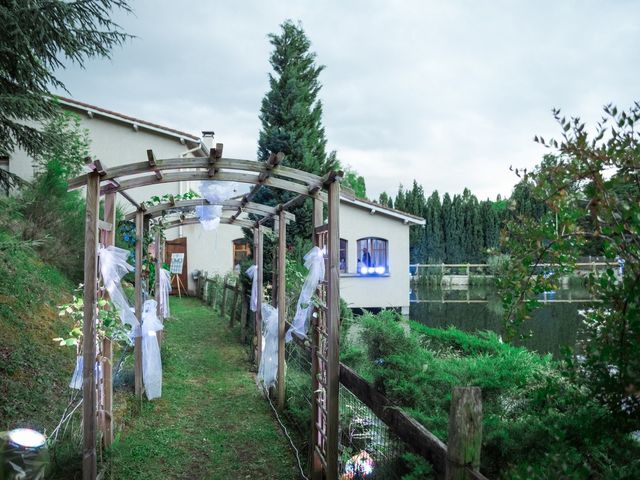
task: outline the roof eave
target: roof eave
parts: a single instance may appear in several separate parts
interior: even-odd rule
[[[78,111],[86,113],[91,117],[98,116],[110,119],[130,126],[135,129],[141,129],[178,139],[182,144],[190,143],[196,146],[202,142],[199,138],[185,132],[180,132],[144,121],[106,111],[97,107],[82,102],[78,102],[62,97],[56,97],[60,104]]]
[[[345,195],[341,196],[341,201],[352,204],[361,208],[369,210],[371,214],[381,213],[380,214],[400,220],[406,225],[419,225],[423,226],[426,224],[426,220],[412,215],[402,213],[395,210],[391,210],[381,205],[361,201],[356,198],[351,198]]]

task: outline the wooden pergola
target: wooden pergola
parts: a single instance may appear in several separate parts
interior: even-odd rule
[[[112,443],[112,424],[111,345],[108,339],[103,342],[101,355],[97,355],[96,323],[98,290],[98,244],[113,245],[115,238],[115,198],[118,193],[135,207],[135,211],[126,216],[136,224],[135,315],[141,323],[143,293],[141,280],[143,239],[146,219],[156,219],[166,229],[200,222],[197,218],[183,215],[198,205],[208,205],[201,199],[172,201],[149,207],[135,201],[127,192],[132,189],[164,183],[213,180],[253,184],[252,189],[242,197],[221,202],[223,212],[231,214],[221,216],[220,223],[252,228],[254,233],[254,260],[257,267],[258,285],[258,304],[255,327],[258,338],[257,346],[261,345],[261,309],[263,301],[263,234],[268,222],[273,221],[278,235],[277,273],[274,284],[277,293],[273,302],[278,309],[279,323],[277,403],[280,409],[284,407],[285,387],[285,280],[286,224],[296,218],[287,210],[308,198],[313,199],[313,243],[325,250],[326,275],[317,292],[321,300],[312,321],[312,422],[311,427],[312,479],[338,479],[339,307],[339,205],[341,172],[331,172],[322,177],[281,165],[284,154],[271,154],[265,162],[222,157],[223,145],[218,143],[205,157],[156,159],[152,150],[147,150],[147,161],[107,169],[99,160],[89,160],[90,173],[69,180],[69,190],[86,186],[86,208],[84,282],[83,368],[83,480],[94,480],[97,475],[97,432],[99,427],[106,445]],[[253,202],[255,195],[262,188],[274,188],[298,194],[289,201],[274,207]],[[143,396],[141,337],[135,337],[135,393]],[[97,385],[95,363],[103,361],[103,385]],[[160,220],[168,211],[182,214],[179,218],[164,223]],[[99,219],[99,203],[101,195],[105,196],[104,219]],[[245,212],[260,216],[259,220],[251,220],[240,216]],[[328,223],[323,222],[323,206],[328,203]],[[161,268],[161,254],[157,251],[157,268]],[[156,246],[160,251],[160,235],[156,233]],[[160,279],[156,274],[156,289]]]

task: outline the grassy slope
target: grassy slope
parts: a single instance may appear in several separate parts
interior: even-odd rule
[[[64,335],[70,328],[69,322],[58,317],[56,306],[69,299],[73,286],[61,273],[40,261],[37,255],[28,249],[9,246],[16,241],[10,234],[0,228],[0,430],[21,426],[31,426],[41,431],[50,430],[58,421],[66,402],[59,399],[65,398],[69,391],[67,386],[74,367],[75,350],[60,347],[51,339]]]
[[[210,308],[193,299],[172,299],[172,313],[175,318],[167,322],[163,353],[164,373],[162,398],[152,402],[143,401],[142,406],[131,396],[115,400],[119,402],[127,401],[124,430],[120,434],[111,456],[111,472],[114,479],[188,478],[209,479],[251,478],[270,479],[297,479],[293,459],[286,440],[280,432],[271,415],[270,408],[261,396],[250,373],[244,350],[238,342],[237,335],[229,331],[225,322],[219,319]]]

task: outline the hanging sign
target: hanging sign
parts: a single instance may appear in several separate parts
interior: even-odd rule
[[[170,273],[175,274],[181,274],[183,269],[184,257],[184,253],[172,253],[171,257],[170,268]]]

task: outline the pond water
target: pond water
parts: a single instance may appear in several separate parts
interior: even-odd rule
[[[444,328],[451,326],[470,332],[488,330],[504,334],[501,303],[494,288],[485,286],[479,287],[440,288],[412,285],[411,295],[410,318],[431,327]],[[513,342],[541,353],[550,353],[557,357],[561,356],[564,347],[572,347],[576,345],[581,321],[578,310],[587,308],[592,302],[588,291],[574,287],[548,293],[540,296],[543,305],[533,313],[532,319],[524,324],[522,332],[531,332],[531,337]]]

